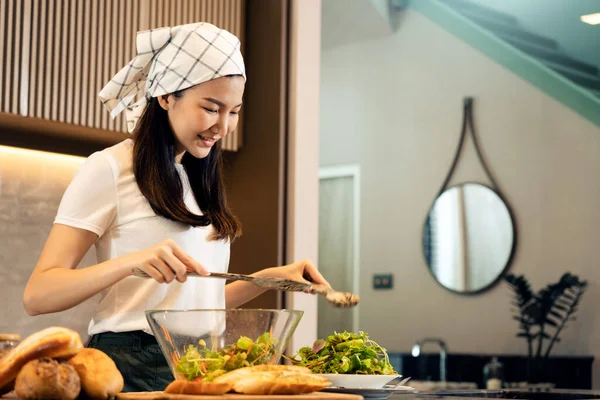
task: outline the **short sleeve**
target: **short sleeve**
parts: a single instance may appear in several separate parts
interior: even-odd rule
[[[61,201],[54,223],[70,226],[87,230],[102,236],[109,228],[115,219],[117,210],[116,175],[108,158],[103,153],[94,153],[81,165],[65,192]]]

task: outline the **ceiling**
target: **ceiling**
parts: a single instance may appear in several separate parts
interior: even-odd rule
[[[517,18],[524,29],[556,40],[563,51],[575,58],[600,66],[600,25],[591,26],[580,21],[580,16],[600,11],[600,0],[466,0],[492,9],[512,15]],[[394,30],[390,21],[395,15],[386,15],[386,11],[388,0],[322,0],[322,16],[323,26],[322,45],[324,49],[355,42],[368,40],[391,34]]]
[[[387,17],[387,0],[322,0],[322,48],[326,49],[346,44],[354,43],[379,37],[392,35],[393,31]]]
[[[516,17],[523,28],[532,32],[548,37],[557,41],[564,52],[580,60],[600,66],[600,25],[589,25],[580,21],[580,16],[600,12],[600,0],[467,0],[469,1]]]

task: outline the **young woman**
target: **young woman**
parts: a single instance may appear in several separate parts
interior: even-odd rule
[[[23,302],[29,315],[57,312],[71,308],[101,292],[101,298],[89,326],[90,346],[102,349],[114,359],[125,380],[125,391],[163,390],[173,377],[148,326],[144,312],[148,309],[206,309],[235,308],[262,293],[261,289],[243,281],[226,285],[219,279],[187,279],[185,271],[192,270],[203,275],[227,271],[231,241],[241,234],[241,225],[228,209],[221,174],[221,139],[234,130],[238,122],[246,78],[239,40],[233,34],[206,23],[198,23],[169,28],[140,32],[137,37],[137,56],[114,77],[99,94],[113,117],[126,109],[129,130],[133,132],[133,138],[91,155],[80,168],[63,196],[54,225],[24,292]],[[280,277],[302,281],[309,275],[314,282],[328,284],[308,260],[294,264],[264,269],[254,275]],[[82,269],[75,269],[92,244],[95,244],[98,264]],[[141,269],[154,279],[145,279],[132,276],[134,269]],[[135,96],[141,99],[132,105]]]

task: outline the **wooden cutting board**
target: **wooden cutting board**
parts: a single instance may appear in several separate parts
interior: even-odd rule
[[[117,395],[117,400],[213,400],[217,399],[258,400],[321,400],[363,400],[363,397],[359,395],[317,392],[308,394],[290,395],[243,395],[239,394],[211,395],[192,395],[170,394],[162,392],[130,392]]]

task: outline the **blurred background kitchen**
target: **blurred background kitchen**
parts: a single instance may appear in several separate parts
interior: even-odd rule
[[[454,382],[456,387],[485,386],[484,367],[497,355],[506,384],[537,385],[600,390],[600,320],[593,309],[600,297],[596,280],[600,189],[600,39],[600,3],[596,0],[266,0],[0,0],[0,300],[3,305],[0,332],[25,335],[50,325],[70,326],[85,335],[94,299],[68,312],[31,318],[20,305],[23,289],[51,226],[62,194],[84,157],[127,137],[123,119],[112,121],[95,96],[107,80],[133,56],[136,30],[208,20],[241,37],[249,75],[241,127],[226,140],[227,181],[232,206],[244,225],[244,236],[233,245],[230,271],[243,273],[304,258],[312,258],[337,289],[359,292],[362,301],[357,309],[338,312],[310,295],[266,293],[245,307],[304,309],[305,314],[290,349],[296,349],[336,330],[365,331],[388,350],[396,368],[415,379]],[[527,278],[535,294],[568,272],[580,278],[549,305],[534,298],[515,312],[510,303],[524,294],[505,281],[508,273]],[[528,368],[528,338],[537,350],[539,325],[532,310],[545,311],[542,357],[559,327],[548,361],[533,376]],[[475,132],[466,128],[463,145],[458,152],[467,103]],[[515,317],[529,321],[530,337],[523,334]],[[82,267],[95,263],[93,250],[85,257]]]

